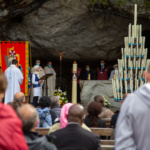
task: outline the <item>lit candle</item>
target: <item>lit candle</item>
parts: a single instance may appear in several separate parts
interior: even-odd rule
[[[91,80],[91,76],[89,72],[88,76],[88,80]]]

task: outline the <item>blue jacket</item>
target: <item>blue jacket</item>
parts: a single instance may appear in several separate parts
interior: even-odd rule
[[[46,123],[50,126],[52,126],[52,118],[50,113],[50,109],[47,107],[43,109],[39,108],[37,108],[37,110],[39,117],[39,122],[38,127],[42,127],[46,128],[47,127]]]
[[[41,84],[40,83],[36,84],[33,83],[33,88],[40,87],[41,87]],[[34,76],[35,76],[35,80],[37,82],[39,82],[39,79],[37,75],[35,74],[31,75]],[[33,78],[34,80],[34,77],[32,77]]]
[[[28,81],[28,83],[32,83],[31,82],[32,75],[30,70],[29,69]],[[28,85],[28,88],[31,88],[31,85]]]

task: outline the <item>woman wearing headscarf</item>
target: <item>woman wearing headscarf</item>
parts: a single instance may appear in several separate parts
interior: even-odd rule
[[[64,104],[61,110],[60,118],[60,122],[56,123],[50,128],[49,133],[49,134],[56,131],[56,130],[64,128],[68,125],[67,115],[68,115],[70,107],[74,104],[71,103],[68,103]],[[84,124],[82,124],[82,127],[87,130],[92,131]]]

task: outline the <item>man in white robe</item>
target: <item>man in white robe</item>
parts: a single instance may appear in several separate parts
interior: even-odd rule
[[[123,102],[118,119],[116,128],[115,143],[115,150],[149,150],[150,148],[150,140],[149,142],[150,136],[150,110],[150,83],[146,83],[146,84],[142,86],[127,97]],[[144,72],[146,81],[150,82],[150,65],[147,72]]]
[[[20,89],[20,85],[21,85],[23,81],[23,77],[22,73],[18,67],[17,68],[18,62],[17,60],[12,60],[12,65],[8,68],[5,70],[5,75],[7,79],[8,84],[5,94],[5,104],[9,103],[7,102],[12,102],[15,94],[21,91]]]
[[[52,96],[53,94],[54,89],[55,91],[56,85],[56,73],[54,69],[52,67],[52,62],[48,62],[46,67],[44,68],[45,74],[50,74],[51,73],[54,75],[52,76],[50,78],[49,77],[47,81],[48,91],[48,96]],[[44,92],[46,96],[46,89],[47,91],[46,85],[46,83],[44,87],[45,87],[44,90],[45,88],[45,92]]]

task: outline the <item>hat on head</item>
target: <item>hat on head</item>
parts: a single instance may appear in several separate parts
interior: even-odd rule
[[[113,67],[113,68],[118,67],[118,64],[115,64]]]

